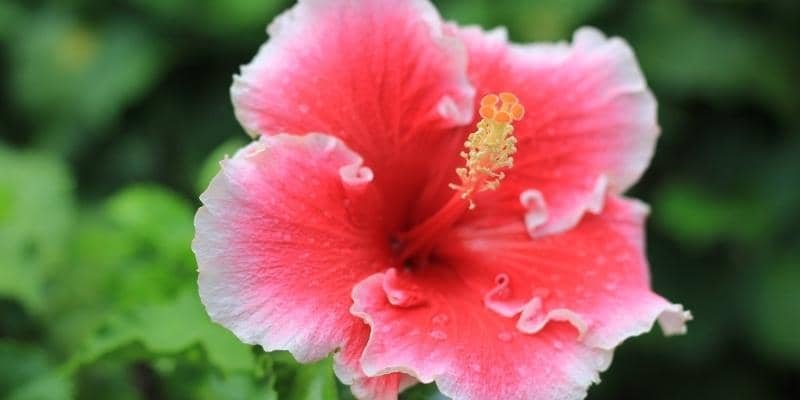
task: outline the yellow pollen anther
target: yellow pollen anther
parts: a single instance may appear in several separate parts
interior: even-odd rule
[[[480,103],[479,113],[482,118],[477,125],[477,130],[469,135],[464,145],[467,150],[460,154],[466,161],[465,167],[455,169],[462,183],[448,185],[461,193],[461,198],[469,201],[469,208],[473,209],[475,205],[471,197],[473,193],[488,190],[495,190],[506,175],[500,169],[513,167],[513,155],[516,151],[516,139],[513,135],[513,128],[512,123],[521,119],[524,114],[524,107],[518,102],[518,98],[511,93],[503,92],[498,95],[490,94],[483,97]]]
[[[499,94],[499,97],[501,101],[505,104],[514,104],[518,103],[518,99],[517,98],[514,94],[508,92],[504,92]]]
[[[489,94],[489,95],[484,96],[481,101],[481,106],[487,106],[494,107],[498,101],[499,100],[498,96],[493,94]]]
[[[496,112],[495,107],[493,106],[482,106],[479,110],[479,112],[480,116],[484,119],[493,119]]]

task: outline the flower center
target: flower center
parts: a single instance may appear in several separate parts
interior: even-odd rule
[[[498,170],[513,167],[513,155],[516,151],[516,139],[513,135],[513,129],[512,122],[520,120],[524,114],[524,108],[513,94],[506,92],[499,95],[490,94],[483,97],[479,111],[482,118],[477,125],[478,130],[470,134],[464,145],[468,151],[464,151],[460,154],[466,161],[466,167],[455,169],[461,180],[461,184],[450,184],[450,188],[459,192],[462,199],[468,200],[470,209],[475,209],[475,204],[471,195],[476,191],[495,190],[506,175]],[[501,103],[498,108],[498,99]]]
[[[398,235],[398,239],[403,243],[401,258],[405,260],[413,258],[426,259],[440,235],[455,223],[465,211],[474,209],[476,205],[473,199],[475,193],[490,190],[496,190],[505,175],[501,170],[513,166],[513,155],[516,151],[516,139],[513,135],[513,122],[522,119],[525,109],[512,93],[505,92],[498,95],[490,94],[483,97],[480,103],[479,113],[482,118],[477,125],[477,130],[469,135],[463,146],[467,149],[459,154],[465,159],[465,167],[457,168],[456,173],[460,180],[459,184],[452,183],[448,186],[456,192],[446,204],[435,213],[411,229]]]

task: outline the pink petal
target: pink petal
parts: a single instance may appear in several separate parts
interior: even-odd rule
[[[398,372],[409,374],[426,383],[434,381],[442,393],[456,400],[477,400],[492,399],[559,400],[584,398],[589,383],[599,381],[598,371],[604,370],[611,361],[611,351],[589,348],[575,341],[573,331],[567,326],[554,324],[535,335],[526,335],[514,330],[508,320],[483,309],[480,301],[475,301],[464,294],[464,283],[452,278],[440,277],[436,284],[452,293],[442,293],[433,300],[430,306],[406,309],[396,307],[390,303],[382,286],[385,275],[379,273],[360,283],[354,291],[353,313],[362,317],[372,326],[372,335],[364,353],[362,364],[367,374]]]
[[[572,44],[509,45],[504,30],[484,32],[477,28],[466,28],[459,31],[470,52],[469,74],[479,94],[509,91],[517,95],[526,109],[525,117],[515,125],[515,134],[519,140],[514,166],[496,195],[499,201],[514,205],[522,192],[532,190],[541,194],[543,209],[529,210],[527,220],[532,237],[561,232],[575,225],[586,211],[597,213],[603,206],[606,190],[619,195],[636,182],[649,163],[659,131],[656,119],[656,102],[648,88],[630,47],[620,38],[607,38],[593,28],[583,28],[575,32]]]
[[[334,359],[334,372],[344,384],[349,385],[354,396],[359,399],[380,400],[396,400],[398,393],[417,383],[416,379],[404,373],[391,373],[374,377],[368,377],[361,368],[360,359],[369,337],[370,331],[368,326],[362,322],[360,332],[353,335],[353,340],[347,343],[336,355]]]
[[[340,348],[359,352],[369,332],[363,322],[348,313],[352,286],[372,273],[385,269],[389,262],[388,248],[378,215],[374,208],[374,189],[370,183],[372,175],[359,156],[333,137],[317,134],[305,136],[278,135],[262,138],[239,151],[235,156],[222,162],[222,171],[213,180],[201,199],[204,205],[198,212],[195,220],[196,232],[193,248],[198,260],[200,296],[211,318],[232,331],[242,342],[261,345],[265,350],[288,350],[301,362],[317,360]],[[399,376],[366,380],[355,357],[339,356],[337,370],[351,382],[357,380],[365,398],[394,399],[399,389]]]
[[[507,288],[504,299],[491,301],[488,307],[503,315],[509,315],[509,306],[523,317],[537,306],[535,300],[540,300],[539,311],[530,318],[522,318],[517,326],[534,333],[551,320],[567,321],[576,328],[577,336],[590,346],[612,349],[627,338],[649,331],[657,318],[665,334],[676,334],[685,332],[685,321],[692,317],[679,306],[671,304],[650,290],[649,271],[644,248],[644,222],[650,208],[640,202],[609,195],[605,200],[605,207],[600,215],[589,214],[574,228],[561,234],[532,239],[526,234],[524,225],[516,220],[512,213],[494,214],[491,221],[473,220],[473,225],[463,225],[443,244],[441,257],[473,264],[473,268],[494,271],[505,278]],[[494,282],[494,290],[501,286]]]
[[[679,333],[690,316],[678,305],[671,304],[651,291],[643,248],[643,224],[647,206],[610,195],[600,215],[588,215],[574,228],[564,233],[531,240],[523,223],[510,218],[480,225],[463,225],[442,242],[435,256],[439,263],[414,271],[392,271],[371,276],[354,288],[352,313],[362,317],[373,329],[362,359],[362,366],[367,374],[404,372],[424,382],[435,380],[444,393],[456,399],[583,399],[588,387],[608,365],[612,349],[627,338],[648,331],[659,318],[666,333]],[[410,305],[394,303],[392,297],[407,289],[420,300]]]
[[[430,163],[438,163],[440,149],[447,148],[455,160],[464,138],[453,128],[471,121],[473,90],[466,77],[466,50],[455,34],[444,34],[438,13],[427,0],[396,1],[392,0],[301,0],[296,6],[276,19],[268,29],[270,38],[250,64],[243,67],[231,90],[236,113],[243,126],[252,134],[327,132],[340,138],[350,147],[363,156],[376,173],[375,184],[386,193],[386,201],[401,209],[416,201],[415,192],[424,184],[426,176],[443,168],[432,168]]]

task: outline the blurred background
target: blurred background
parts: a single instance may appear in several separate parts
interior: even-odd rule
[[[350,399],[349,391],[334,380],[328,361],[300,367],[285,353],[267,354],[239,343],[229,332],[209,322],[197,298],[195,263],[189,247],[197,196],[217,169],[217,161],[248,140],[232,114],[228,90],[238,66],[249,61],[265,38],[264,28],[275,14],[291,5],[283,0],[1,0],[0,5],[0,327],[0,399]],[[633,194],[652,204],[648,243],[655,290],[689,307],[695,316],[687,336],[665,339],[658,330],[623,344],[602,384],[591,389],[589,399],[800,399],[800,75],[800,2],[795,0],[668,0],[480,1],[444,0],[436,2],[446,18],[488,26],[507,25],[514,41],[567,40],[576,27],[589,24],[629,40],[659,101],[663,133],[653,164]],[[404,399],[442,399],[430,384],[404,394]]]

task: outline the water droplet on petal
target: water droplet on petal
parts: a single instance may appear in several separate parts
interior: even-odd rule
[[[447,339],[447,335],[444,331],[438,330],[432,330],[429,335],[433,338],[437,340],[445,340]]]
[[[406,308],[412,307],[424,304],[425,300],[423,299],[417,294],[411,291],[397,290],[387,290],[387,297],[390,303],[395,306]]]
[[[441,325],[445,324],[449,321],[449,317],[445,314],[441,313],[432,317],[432,323],[434,324]]]

